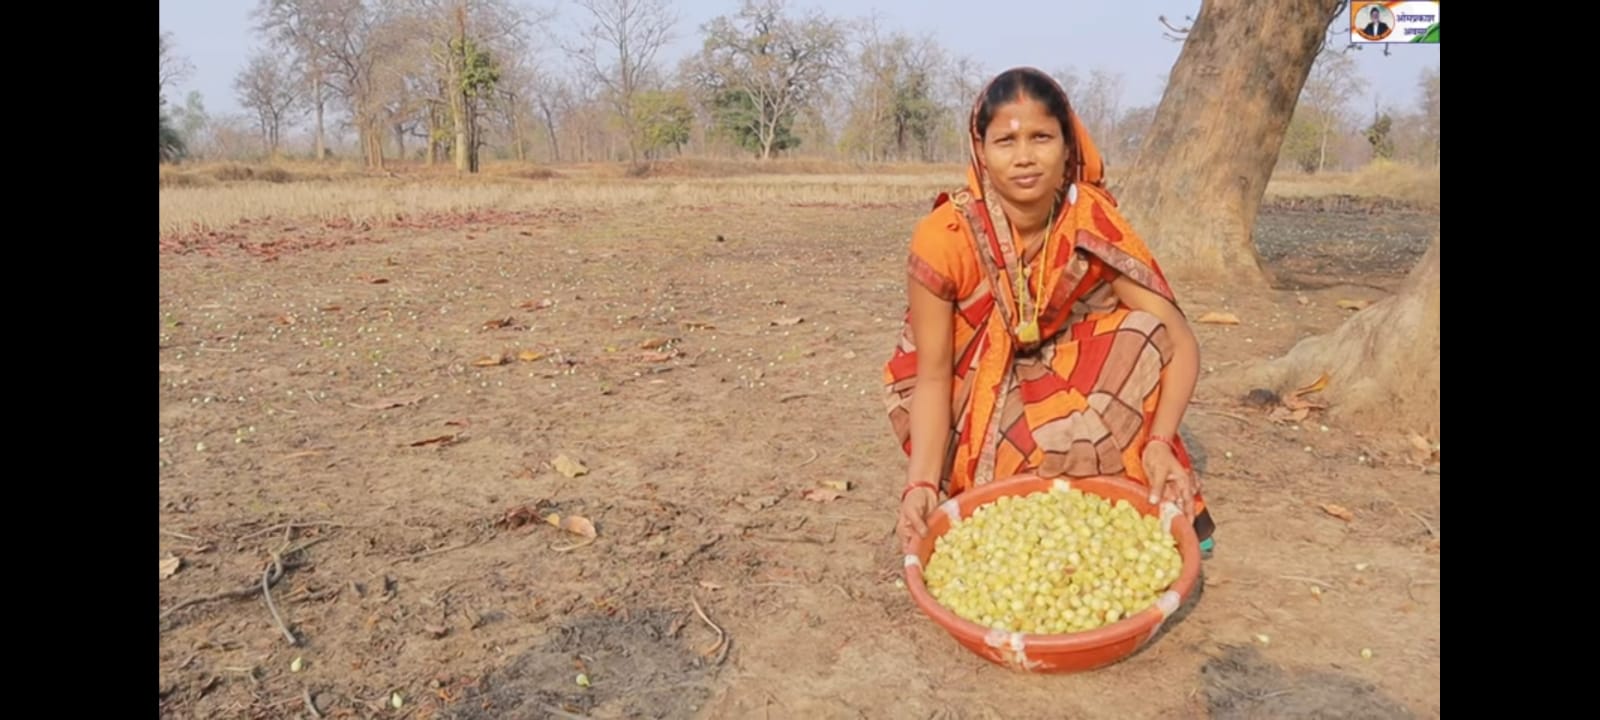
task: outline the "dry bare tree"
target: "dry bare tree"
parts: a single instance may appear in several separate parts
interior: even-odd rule
[[[234,80],[234,87],[240,105],[253,113],[262,140],[264,152],[270,157],[277,157],[280,149],[281,132],[293,112],[298,110],[303,88],[298,78],[280,55],[269,51],[259,51],[253,55]]]
[[[796,115],[835,78],[845,57],[846,39],[844,23],[816,11],[790,15],[783,0],[744,0],[735,14],[716,18],[705,26],[705,43],[697,66],[696,82],[718,108],[719,124],[738,135],[741,145],[765,160],[784,147]]]
[[[163,105],[165,101],[165,94],[169,88],[174,87],[188,78],[194,70],[194,65],[186,58],[176,53],[174,40],[169,32],[159,32],[159,96]]]
[[[655,71],[656,56],[662,47],[673,39],[673,30],[679,19],[665,0],[572,0],[582,11],[578,40],[567,45],[566,49],[582,67],[590,79],[606,89],[606,98],[627,136],[629,160],[637,161],[640,139],[635,123],[636,111],[635,102],[639,93],[647,88]]]
[[[263,31],[297,53],[314,78],[314,103],[323,86],[333,90],[349,111],[367,166],[377,168],[383,165],[384,106],[377,91],[377,68],[387,52],[404,38],[385,27],[397,10],[394,0],[262,0],[257,12]]]
[[[950,121],[945,94],[940,91],[939,79],[945,76],[949,61],[943,48],[930,38],[914,38],[903,33],[882,33],[873,17],[855,35],[853,58],[847,73],[851,102],[845,124],[844,142],[851,153],[871,162],[889,159],[931,161],[942,138],[939,131]]]

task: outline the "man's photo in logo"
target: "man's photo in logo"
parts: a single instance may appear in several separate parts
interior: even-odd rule
[[[1358,10],[1356,16],[1352,18],[1358,32],[1366,39],[1374,41],[1380,41],[1384,39],[1394,30],[1395,18],[1391,10],[1378,2]]]

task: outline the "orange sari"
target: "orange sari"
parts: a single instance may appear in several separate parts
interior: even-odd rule
[[[1110,283],[1120,274],[1176,304],[1175,296],[1145,244],[1122,217],[1103,182],[1103,162],[1082,123],[1072,116],[1076,168],[1069,168],[1069,186],[1056,223],[1039,252],[1050,261],[1042,275],[1044,304],[1038,311],[1039,341],[1024,344],[1013,331],[1019,317],[1033,317],[1028,297],[1017,298],[1012,274],[1022,251],[998,205],[986,202],[987,183],[974,107],[971,119],[972,159],[966,188],[940,195],[912,235],[908,267],[909,276],[955,306],[951,425],[939,484],[943,495],[954,496],[973,486],[1027,472],[1070,477],[1118,475],[1149,484],[1141,461],[1159,399],[1162,375],[1172,356],[1173,344],[1163,323],[1152,314],[1134,310],[1118,299]],[[891,425],[904,451],[910,455],[910,404],[916,382],[917,358],[908,309],[899,342],[885,368],[886,402]],[[1196,530],[1205,541],[1214,527],[1202,497],[1196,496]],[[1192,472],[1192,462],[1180,439],[1173,438],[1177,457]]]

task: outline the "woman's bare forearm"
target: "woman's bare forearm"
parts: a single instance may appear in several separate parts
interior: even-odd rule
[[[1173,357],[1163,371],[1157,408],[1152,423],[1151,434],[1170,438],[1174,437],[1194,392],[1199,372],[1199,349],[1197,340],[1187,323],[1181,316],[1166,324],[1175,344]]]
[[[908,466],[907,483],[927,482],[938,486],[942,473],[942,461],[948,449],[950,418],[951,378],[949,374],[934,373],[930,376],[919,375],[913,394],[910,412],[911,453]]]

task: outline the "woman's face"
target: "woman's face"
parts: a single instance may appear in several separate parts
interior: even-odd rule
[[[982,153],[991,181],[1002,197],[1014,205],[1023,208],[1053,202],[1056,194],[1064,185],[1067,147],[1061,122],[1050,114],[1045,104],[1029,97],[1022,97],[996,109],[989,127],[985,129]]]

